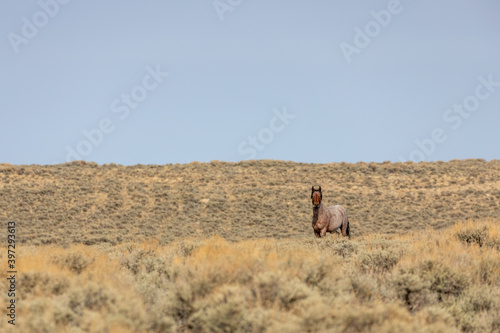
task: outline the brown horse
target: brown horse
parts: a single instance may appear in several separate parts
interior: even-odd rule
[[[338,229],[341,228],[342,234],[344,236],[350,236],[350,232],[348,216],[346,210],[341,205],[334,205],[326,207],[321,203],[322,197],[321,186],[316,190],[313,185],[312,190],[311,197],[313,205],[313,216],[312,225],[316,237],[324,237],[327,232],[333,233],[334,232],[338,233]]]

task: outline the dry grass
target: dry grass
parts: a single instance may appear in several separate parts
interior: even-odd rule
[[[335,236],[325,239],[265,239],[230,242],[220,237],[201,239],[186,239],[162,246],[158,241],[119,244],[114,246],[102,244],[92,246],[74,245],[64,248],[54,245],[21,247],[19,266],[20,276],[18,287],[19,303],[17,332],[288,332],[398,332],[403,331],[426,332],[500,332],[500,220],[480,222],[467,221],[441,231],[426,230],[398,236],[377,234],[357,237],[351,240]],[[5,273],[0,272],[0,289],[6,290]],[[0,330],[7,332],[14,331],[2,320]],[[477,233],[481,235],[481,242],[467,240],[476,238]],[[2,292],[3,305],[7,296]]]
[[[3,219],[18,221],[22,243],[38,245],[51,244],[66,245],[80,243],[89,245],[103,243],[116,244],[155,237],[162,245],[184,237],[203,237],[214,235],[233,240],[268,238],[308,237],[312,234],[310,192],[311,185],[322,184],[325,204],[340,204],[346,207],[351,221],[351,232],[356,236],[374,233],[401,233],[424,229],[428,226],[439,229],[453,224],[458,220],[473,219],[500,218],[500,161],[465,160],[460,161],[425,163],[356,163],[309,164],[275,161],[251,161],[236,163],[217,162],[159,166],[154,165],[121,166],[79,162],[53,166],[14,166],[0,163],[0,215]],[[0,241],[4,241],[5,235],[1,232]]]
[[[54,166],[14,166],[0,163],[0,216],[2,221],[17,221],[18,260],[17,325],[14,331],[5,320],[0,321],[0,331],[37,332],[398,332],[500,332],[500,161],[465,160],[433,163],[356,163],[309,164],[275,161],[219,162],[158,166],[123,166],[78,162]],[[311,224],[310,187],[322,184],[325,204],[341,204],[348,209],[353,237],[348,239],[332,235],[322,239],[314,239]],[[8,290],[5,270],[0,270],[0,289]],[[6,248],[0,248],[0,260],[6,268]],[[6,232],[1,232],[0,245],[6,245]],[[2,291],[0,300],[7,305],[7,294]]]

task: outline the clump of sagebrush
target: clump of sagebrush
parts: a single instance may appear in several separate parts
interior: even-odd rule
[[[465,290],[469,283],[469,277],[465,274],[456,271],[444,263],[429,260],[421,262],[414,266],[408,269],[402,269],[393,275],[392,282],[399,298],[403,301],[410,311],[416,311],[421,309],[425,306],[441,303],[445,301],[450,301],[449,297],[457,297]]]
[[[477,221],[471,220],[465,223],[456,225],[454,228],[455,232],[455,236],[461,241],[469,245],[476,244],[480,246],[486,246],[495,248],[500,251],[500,232],[499,228],[492,225]]]
[[[346,239],[342,239],[332,246],[333,253],[337,254],[345,258],[348,258],[356,254],[359,247],[359,243],[355,241],[345,240]]]
[[[367,271],[371,271],[386,272],[391,270],[401,257],[402,253],[403,252],[391,249],[380,249],[374,250],[361,254],[360,265],[360,269],[365,272]]]
[[[93,261],[92,257],[85,256],[82,252],[70,252],[63,255],[57,255],[53,257],[53,262],[60,265],[68,268],[78,274],[79,274]]]
[[[450,308],[450,312],[456,320],[456,322],[462,331],[470,332],[479,331],[491,331],[491,332],[500,330],[500,303],[499,305],[500,294],[498,288],[490,286],[475,286],[470,288],[459,297],[457,301]]]

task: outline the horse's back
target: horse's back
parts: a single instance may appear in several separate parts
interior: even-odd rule
[[[331,210],[330,211],[335,213],[336,215],[347,216],[347,212],[345,208],[343,206],[339,205],[332,205],[327,208],[327,209]]]
[[[328,229],[332,230],[336,229],[340,227],[348,221],[347,212],[343,206],[339,205],[334,205],[327,207],[327,209],[332,216],[330,223],[330,228]]]

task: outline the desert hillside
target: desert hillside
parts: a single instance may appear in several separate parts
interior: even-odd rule
[[[312,185],[322,185],[325,205],[342,204],[347,210],[350,218],[352,236],[374,233],[397,234],[433,227],[439,229],[467,219],[500,218],[500,161],[468,160],[447,162],[423,163],[355,163],[308,164],[279,161],[249,161],[237,163],[216,162],[175,165],[148,165],[126,166],[76,162],[52,166],[0,164],[0,213],[3,219],[17,221],[19,230],[19,241],[26,244],[51,244],[66,245],[74,243],[93,244],[103,243],[118,244],[124,242],[155,238],[163,245],[179,238],[217,235],[229,240],[251,239],[268,237],[283,238],[312,237],[310,190]]]

